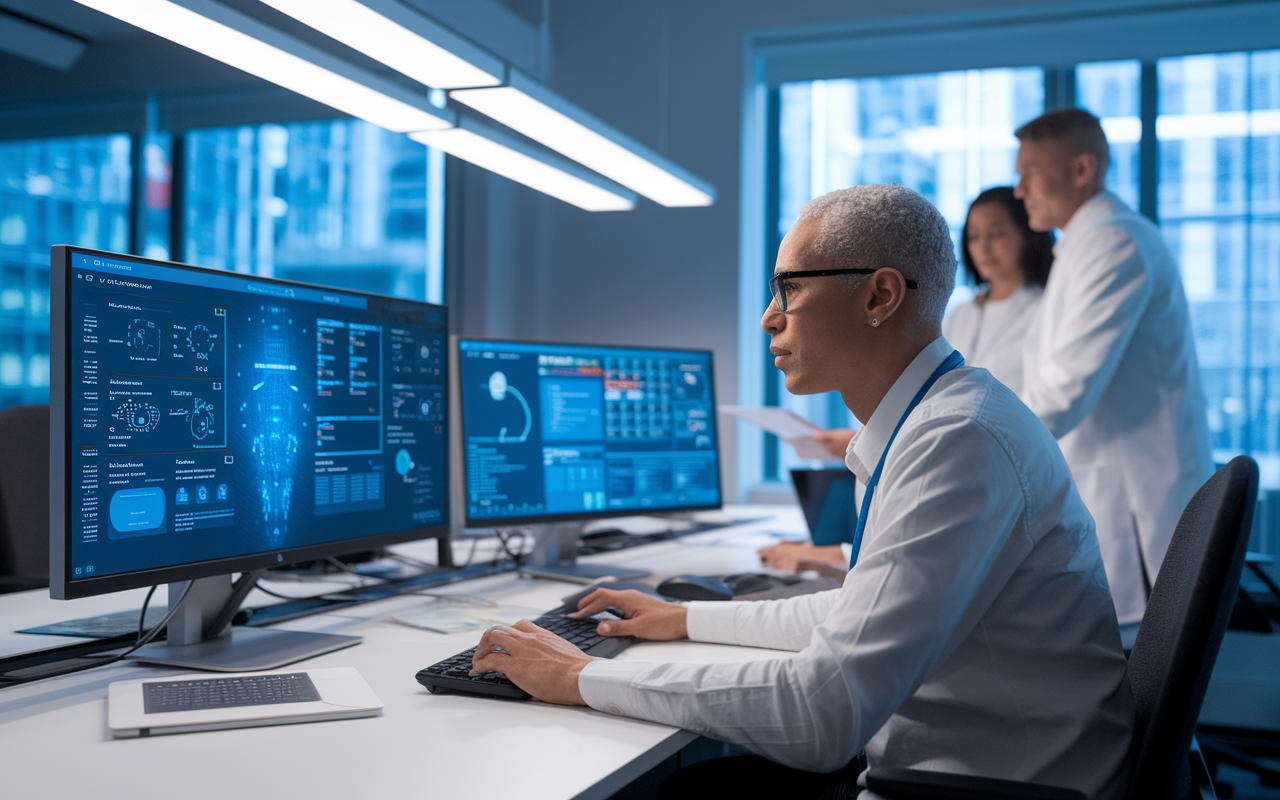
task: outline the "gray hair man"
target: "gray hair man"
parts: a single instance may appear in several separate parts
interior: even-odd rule
[[[1016,165],[1021,177],[1014,193],[1024,201],[1033,230],[1062,229],[1040,310],[1025,342],[1022,398],[1059,442],[1083,500],[1094,517],[1108,579],[1121,624],[1138,624],[1180,515],[1193,493],[1213,474],[1212,454],[1193,334],[1179,270],[1157,227],[1104,188],[1110,150],[1099,120],[1084,109],[1053,110],[1015,131],[1021,143]]]
[[[475,671],[499,670],[537,698],[670,724],[740,745],[760,755],[706,762],[675,773],[659,797],[701,797],[709,781],[725,796],[817,797],[832,789],[849,789],[864,766],[902,766],[1034,781],[1077,788],[1093,797],[1118,798],[1124,787],[1134,704],[1092,522],[1054,440],[1014,394],[984,370],[967,368],[939,332],[943,310],[954,281],[955,257],[945,221],[925,199],[903,187],[855,186],[807,204],[781,246],[762,325],[791,392],[838,392],[864,426],[848,447],[847,464],[867,486],[855,562],[840,589],[778,601],[669,604],[633,591],[597,590],[580,601],[578,617],[617,606],[626,618],[600,624],[601,634],[704,641],[795,652],[786,656],[740,663],[700,664],[596,661],[528,621],[486,632],[476,650]]]

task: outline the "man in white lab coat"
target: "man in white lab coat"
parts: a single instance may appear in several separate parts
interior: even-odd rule
[[[1033,230],[1062,230],[1039,316],[1026,341],[1022,399],[1057,438],[1083,499],[1095,518],[1101,551],[1120,624],[1138,623],[1184,505],[1213,472],[1205,407],[1189,314],[1179,271],[1156,226],[1103,188],[1110,152],[1098,118],[1074,107],[1048,113],[1018,128],[1017,196],[1024,201]]]

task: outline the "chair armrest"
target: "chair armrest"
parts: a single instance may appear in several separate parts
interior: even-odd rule
[[[1087,800],[1085,794],[1076,790],[1024,782],[923,770],[883,767],[877,767],[868,771],[866,778],[868,789],[890,800]]]

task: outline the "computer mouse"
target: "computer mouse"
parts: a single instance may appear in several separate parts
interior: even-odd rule
[[[758,573],[745,573],[726,576],[723,580],[728,585],[735,595],[744,595],[771,589],[780,583],[769,575]]]
[[[658,587],[659,594],[672,599],[701,601],[720,601],[732,599],[734,592],[724,581],[709,576],[681,575],[664,580]]]
[[[571,613],[577,611],[579,602],[592,592],[599,588],[605,588],[620,591],[631,589],[637,590],[654,597],[659,597],[658,591],[653,587],[639,582],[616,581],[590,585],[577,592],[562,598],[562,607],[557,610],[561,613]],[[620,617],[625,616],[619,613]]]

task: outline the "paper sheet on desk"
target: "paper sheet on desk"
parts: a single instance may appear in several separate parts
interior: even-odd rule
[[[466,607],[450,606],[432,607],[418,611],[400,613],[388,618],[390,622],[444,634],[448,634],[487,629],[495,625],[511,625],[522,619],[534,619],[546,612],[531,608],[516,606],[497,605],[489,607]]]
[[[822,428],[788,410],[776,407],[752,407],[721,405],[719,411],[748,421],[777,436],[793,446],[800,458],[829,460],[835,458],[827,447],[812,436]]]

